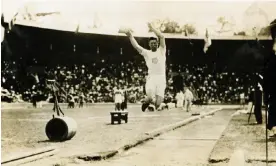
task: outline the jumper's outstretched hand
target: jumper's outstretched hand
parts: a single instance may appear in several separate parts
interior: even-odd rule
[[[120,28],[119,31],[119,33],[123,33],[127,35],[128,36],[132,35],[132,31],[133,32],[130,28]]]
[[[155,27],[151,24],[153,23],[148,23],[148,28],[151,30]]]
[[[131,36],[133,31],[130,29],[128,29],[125,34],[128,36]]]

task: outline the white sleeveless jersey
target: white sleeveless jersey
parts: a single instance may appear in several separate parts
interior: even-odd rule
[[[154,75],[166,75],[166,48],[159,47],[155,52],[150,51],[152,50],[142,49],[144,50],[140,53],[142,54],[146,62],[146,64],[148,68],[148,74],[149,76]]]

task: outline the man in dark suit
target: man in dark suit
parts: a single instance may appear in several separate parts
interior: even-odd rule
[[[257,124],[262,124],[262,110],[261,112],[262,106],[262,93],[261,88],[260,86],[262,85],[258,84],[255,89],[254,98],[254,112]]]
[[[268,105],[268,120],[267,129],[271,131],[272,132],[270,136],[272,137],[276,137],[276,18],[270,25],[271,34],[273,41],[273,48],[271,52],[269,57],[266,60],[264,74],[264,103],[267,107]]]

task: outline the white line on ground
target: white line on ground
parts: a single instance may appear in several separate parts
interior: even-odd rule
[[[134,116],[127,116],[130,118],[135,118],[148,117],[159,117],[162,115],[144,115],[140,116],[142,115],[138,116],[132,115]],[[96,116],[94,117],[89,117],[86,119],[99,119],[106,118],[110,118],[110,116],[97,116],[99,117]]]
[[[191,140],[206,141],[216,141],[219,139],[215,138],[161,138],[157,140]]]
[[[46,122],[50,120],[50,118],[48,119],[1,119],[4,120],[17,121],[33,121],[42,122]]]

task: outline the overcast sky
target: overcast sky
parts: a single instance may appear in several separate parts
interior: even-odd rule
[[[205,28],[213,30],[219,30],[220,27],[216,19],[220,16],[224,16],[229,20],[235,24],[235,29],[242,29],[254,23],[251,22],[262,24],[269,23],[271,20],[276,18],[276,1],[260,1],[258,2],[254,1],[257,7],[263,10],[266,14],[258,15],[246,16],[245,12],[253,3],[253,1],[172,1],[157,1],[153,0],[149,1],[132,1],[120,0],[122,1],[115,0],[111,1],[103,0],[99,1],[93,0],[88,1],[80,0],[47,0],[34,0],[26,2],[28,0],[2,0],[2,9],[5,13],[12,12],[25,4],[29,4],[29,12],[43,12],[60,11],[64,17],[64,20],[70,20],[70,22],[82,22],[82,24],[86,24],[92,23],[96,12],[98,17],[98,18],[106,29],[116,30],[121,26],[128,26],[134,29],[134,30],[143,32],[147,31],[146,22],[147,22],[156,18],[170,18],[177,21],[181,24],[190,23],[195,25],[200,33],[203,33]]]

